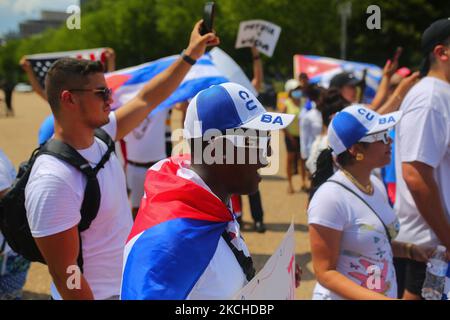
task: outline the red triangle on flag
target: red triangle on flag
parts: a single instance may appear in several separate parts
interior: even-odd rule
[[[321,61],[321,59],[314,59],[308,58],[303,55],[295,55],[296,62],[295,65],[297,69],[295,74],[306,73],[310,79],[318,75],[323,73],[340,67],[340,65],[335,63],[329,62]]]

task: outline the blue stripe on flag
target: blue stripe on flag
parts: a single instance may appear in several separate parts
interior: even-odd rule
[[[146,82],[154,77],[169,67],[178,57],[173,57],[169,58],[165,58],[157,60],[147,66],[140,69],[134,70],[131,74],[131,78],[123,85],[128,85],[137,84],[141,83]],[[207,58],[202,58],[197,61],[196,65],[213,65],[212,61]]]
[[[170,107],[179,102],[183,102],[194,97],[197,93],[203,90],[208,88],[213,85],[224,83],[230,81],[224,77],[203,77],[200,78],[189,80],[183,83],[165,100],[153,110],[151,114],[154,114]]]
[[[144,231],[133,245],[125,263],[122,285],[121,300],[177,300],[186,298],[210,262],[217,248],[219,239],[226,226],[226,222],[220,223],[184,218],[179,218],[164,222]]]

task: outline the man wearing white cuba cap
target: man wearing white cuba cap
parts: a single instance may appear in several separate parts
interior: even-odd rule
[[[267,112],[254,95],[247,89],[235,83],[225,83],[213,86],[197,94],[189,104],[184,125],[185,135],[191,145],[191,155],[177,156],[160,161],[148,170],[145,185],[145,194],[125,250],[125,263],[122,288],[122,299],[230,299],[253,278],[255,272],[250,254],[240,234],[239,226],[230,204],[231,194],[249,194],[257,191],[261,178],[257,171],[268,164],[266,157],[271,155],[269,130],[282,129],[292,121],[293,116]],[[251,164],[251,155],[257,153],[256,162]],[[299,268],[296,267],[297,284],[299,284]],[[244,155],[242,163],[239,154]]]

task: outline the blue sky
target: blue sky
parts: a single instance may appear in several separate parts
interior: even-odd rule
[[[61,11],[66,11],[67,7],[74,4],[78,5],[80,0],[0,0],[0,36],[9,31],[18,31],[19,22],[29,19],[40,19],[40,11],[45,9]]]

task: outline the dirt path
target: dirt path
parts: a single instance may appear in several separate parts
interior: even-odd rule
[[[264,177],[260,187],[266,223],[268,231],[263,234],[256,233],[249,230],[251,219],[248,201],[248,197],[243,196],[244,212],[244,226],[243,235],[251,252],[258,271],[274,251],[281,241],[293,217],[295,221],[296,251],[296,260],[303,269],[303,275],[301,287],[297,289],[296,294],[297,299],[310,299],[315,282],[315,278],[312,270],[311,257],[309,247],[308,232],[305,210],[306,194],[298,192],[292,195],[286,194],[287,186],[284,167],[285,151],[283,140],[280,136],[280,145],[281,167],[276,175]],[[0,147],[17,167],[20,162],[26,160],[36,146],[39,126],[46,116],[50,114],[50,110],[46,103],[33,93],[15,93],[13,99],[14,108],[16,113],[15,118],[8,118],[0,117]],[[48,299],[50,279],[46,266],[37,263],[33,263],[28,276],[24,291],[25,299]],[[181,124],[179,112],[174,111],[172,120],[174,128]],[[300,183],[297,175],[294,179],[294,185],[298,190]]]

